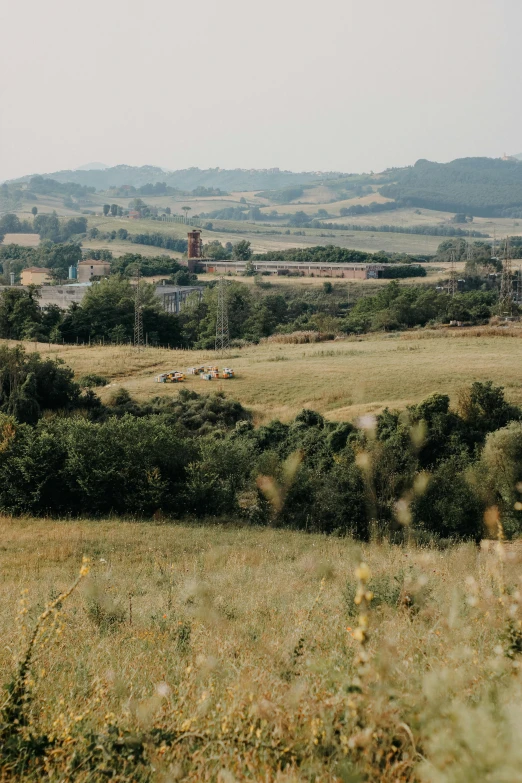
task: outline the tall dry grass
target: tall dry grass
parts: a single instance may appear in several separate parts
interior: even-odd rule
[[[5,683],[15,681],[32,632],[52,601],[60,613],[47,636],[32,652],[23,714],[0,749],[2,780],[257,781],[415,781],[445,783],[486,780],[515,782],[522,779],[520,575],[522,549],[462,545],[443,551],[306,535],[289,531],[143,524],[113,521],[79,522],[1,519],[0,665]],[[84,556],[91,558],[91,572],[66,600],[61,598],[76,577]],[[5,696],[0,719],[5,735],[9,696]]]

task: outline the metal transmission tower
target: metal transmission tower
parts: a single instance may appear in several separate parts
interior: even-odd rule
[[[228,305],[226,290],[226,283],[225,278],[221,277],[218,284],[217,318],[216,321],[216,329],[215,350],[222,355],[229,347]]]
[[[505,240],[505,248],[501,280],[499,299],[499,315],[512,315],[514,302],[513,297],[512,270],[512,266],[508,239]]]
[[[143,349],[144,344],[143,321],[143,309],[141,297],[141,287],[140,282],[141,278],[140,274],[140,270],[138,267],[137,278],[137,282],[135,294],[135,311],[134,334],[134,346],[138,351]]]
[[[454,297],[457,292],[458,288],[457,275],[455,264],[455,254],[452,250],[450,258],[450,273],[448,285],[448,292],[450,296]]]

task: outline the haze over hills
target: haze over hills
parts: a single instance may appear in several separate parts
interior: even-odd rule
[[[298,173],[274,169],[237,169],[229,170],[217,168],[203,170],[195,167],[183,170],[169,171],[159,167],[147,165],[139,167],[122,164],[114,167],[100,168],[101,164],[89,164],[76,170],[64,170],[44,175],[61,183],[72,182],[99,190],[128,185],[136,187],[159,182],[164,182],[169,186],[181,189],[192,190],[198,187],[219,188],[223,190],[248,191],[259,189],[280,188],[297,184],[307,184],[322,179],[335,179],[342,175],[338,172],[306,172]],[[20,182],[29,180],[32,176],[26,176],[13,181]]]
[[[82,171],[101,170],[105,170],[109,168],[109,166],[101,162],[90,162],[92,163],[85,164],[81,166],[77,167],[76,171]]]
[[[48,179],[61,184],[70,183],[103,191],[113,188],[142,188],[146,185],[163,183],[168,187],[187,192],[202,188],[212,188],[227,192],[244,192],[261,191],[260,195],[273,204],[329,203],[363,197],[366,205],[379,202],[379,208],[387,211],[403,207],[411,207],[487,217],[522,217],[522,164],[514,156],[508,159],[495,158],[464,158],[441,164],[421,159],[412,166],[389,170],[376,174],[344,174],[337,172],[294,172],[277,169],[200,169],[195,167],[176,171],[168,171],[156,166],[137,166],[121,165],[104,168],[93,168],[104,164],[89,164],[77,170],[58,171],[47,175]],[[33,177],[28,176],[12,181],[9,186],[30,182]]]

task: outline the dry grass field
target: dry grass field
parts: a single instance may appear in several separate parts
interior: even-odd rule
[[[40,615],[53,600],[55,605],[36,638],[28,675],[24,681],[20,724],[13,724],[9,698],[2,697],[0,727],[4,742],[0,750],[1,780],[98,781],[263,781],[267,783],[352,783],[370,781],[377,783],[516,783],[522,779],[520,650],[521,550],[476,549],[472,544],[444,550],[357,543],[352,540],[267,529],[159,524],[103,520],[58,521],[0,518],[0,617],[2,682],[18,683],[16,668]],[[88,573],[69,598],[60,598],[81,569],[83,556],[89,558]],[[357,586],[368,593],[369,607],[354,604]],[[32,766],[29,759],[40,752],[40,761]],[[1,720],[11,714],[8,730]]]
[[[14,233],[15,234],[6,233],[3,239],[0,243],[5,245],[14,244],[26,247],[38,247],[40,243],[40,237],[36,234]]]
[[[522,405],[522,388],[518,363],[522,356],[522,330],[518,328],[479,328],[410,332],[401,334],[379,335],[305,345],[267,343],[242,349],[233,349],[222,359],[217,359],[212,351],[179,351],[150,348],[139,353],[129,346],[64,346],[40,344],[35,348],[44,356],[61,357],[72,367],[78,377],[88,373],[97,373],[108,378],[111,385],[101,390],[101,397],[106,398],[115,387],[124,387],[140,401],[156,395],[177,395],[180,385],[157,384],[154,379],[159,372],[176,369],[183,370],[192,365],[219,362],[233,367],[237,377],[229,381],[204,382],[198,377],[187,376],[185,386],[201,393],[220,390],[253,410],[259,422],[275,418],[290,420],[304,407],[315,409],[333,420],[351,420],[365,412],[379,411],[388,406],[400,408],[419,401],[434,392],[449,393],[455,402],[460,389],[475,380],[491,380],[505,387],[507,399]],[[27,350],[34,350],[35,343],[26,343]]]

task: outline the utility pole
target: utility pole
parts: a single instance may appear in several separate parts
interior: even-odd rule
[[[505,248],[499,297],[499,315],[513,315],[513,295],[512,272],[512,268],[509,245],[509,241],[506,237],[505,244]]]
[[[226,282],[224,278],[220,277],[217,294],[217,307],[216,330],[215,349],[221,356],[229,347],[228,305],[226,293]]]
[[[455,252],[451,250],[450,261],[450,274],[448,288],[448,292],[451,297],[454,297],[457,292],[458,285],[457,282],[457,275],[455,263]]]
[[[134,334],[134,346],[138,351],[142,350],[144,346],[143,331],[143,314],[141,297],[140,274],[140,269],[138,266],[137,278],[137,282],[135,294],[135,311]]]

